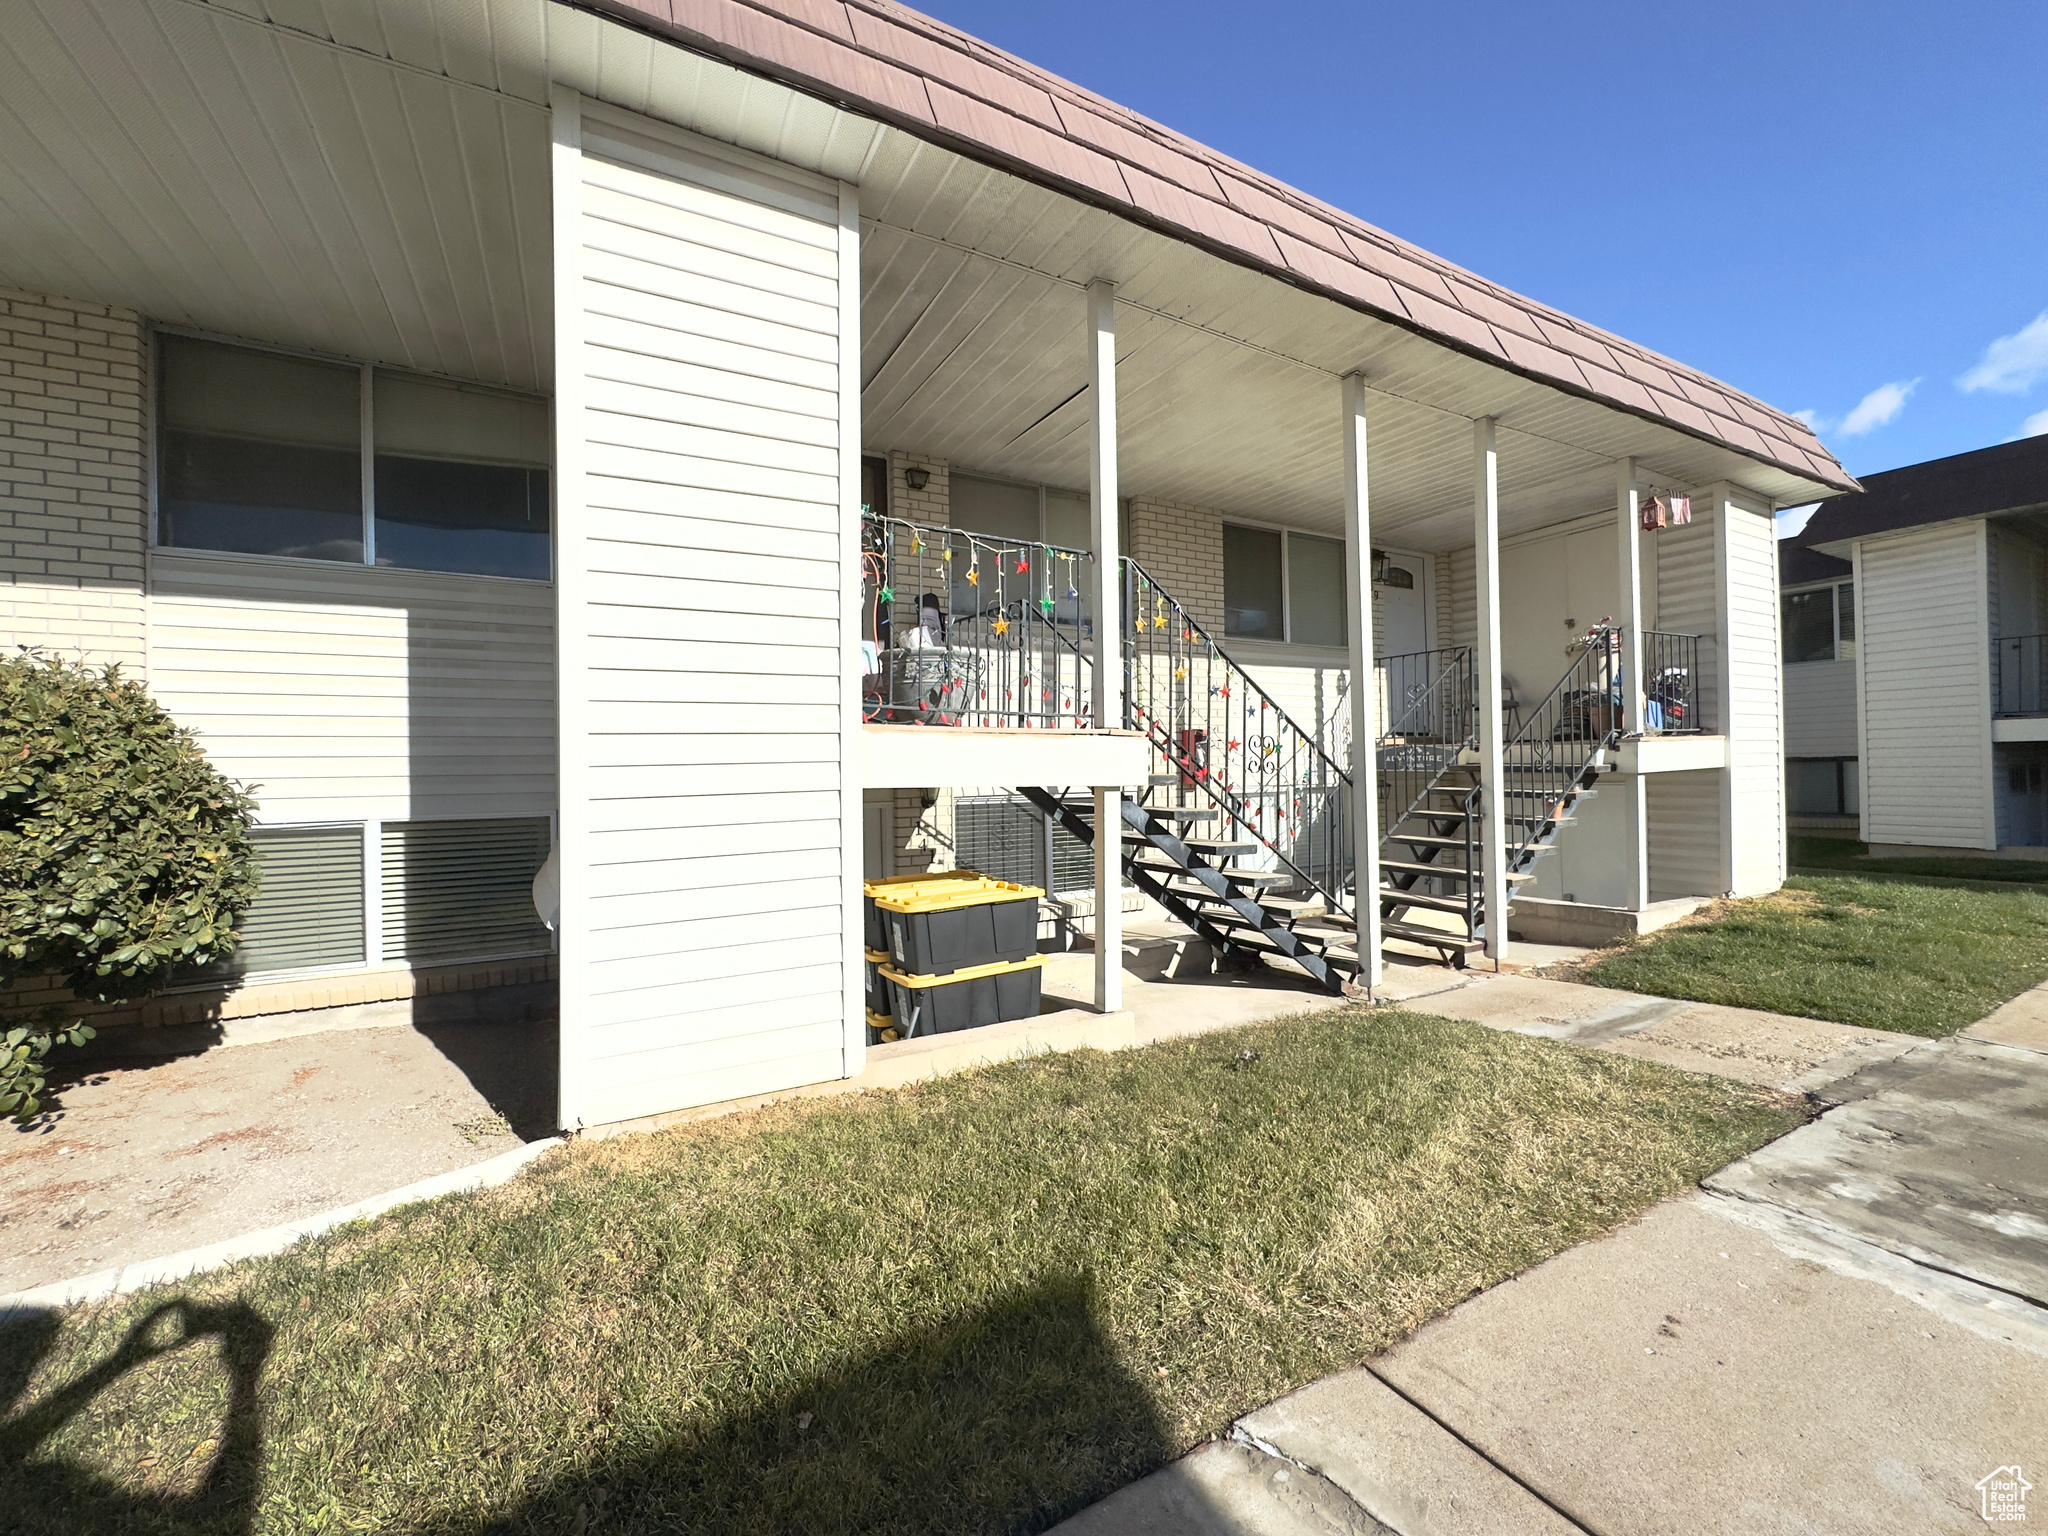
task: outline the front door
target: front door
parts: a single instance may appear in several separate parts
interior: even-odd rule
[[[1425,576],[1425,564],[1420,557],[1409,555],[1391,555],[1378,587],[1381,634],[1379,640],[1380,655],[1391,656],[1420,652],[1428,648]]]

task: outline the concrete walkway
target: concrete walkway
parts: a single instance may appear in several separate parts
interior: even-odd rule
[[[1390,1531],[1410,1536],[1684,1532],[1755,1536],[1981,1530],[1979,1480],[2015,1465],[2043,1488],[2037,1522],[2048,1517],[2048,1203],[2048,985],[2022,996],[1953,1040],[1940,1042],[1517,977],[1491,977],[1420,1003],[1427,1010],[1817,1095],[1826,1110],[1814,1121],[1617,1232],[1580,1246],[1464,1303],[1368,1365],[1315,1383],[1241,1419],[1231,1433],[1058,1527],[1063,1536],[1221,1536]]]

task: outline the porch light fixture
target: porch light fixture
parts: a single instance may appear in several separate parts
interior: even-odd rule
[[[929,471],[923,468],[913,467],[905,469],[905,481],[908,488],[912,491],[923,491],[929,482]]]
[[[1371,579],[1375,585],[1385,584],[1390,558],[1384,550],[1373,549],[1370,557]]]

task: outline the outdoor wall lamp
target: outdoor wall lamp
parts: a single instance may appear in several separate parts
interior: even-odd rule
[[[905,470],[905,477],[906,485],[912,491],[923,491],[929,482],[929,471],[923,468],[912,467]]]

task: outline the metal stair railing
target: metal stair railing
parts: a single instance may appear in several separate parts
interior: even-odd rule
[[[1179,789],[1203,796],[1224,813],[1225,822],[1265,848],[1302,889],[1320,896],[1332,918],[1347,916],[1353,859],[1349,776],[1319,738],[1296,722],[1142,565],[1124,560],[1126,699],[1130,722],[1149,737],[1163,773],[1175,775]]]
[[[1602,622],[1574,643],[1578,655],[1541,703],[1529,712],[1502,752],[1506,783],[1481,789],[1500,796],[1510,872],[1522,871],[1560,826],[1576,796],[1588,787],[1589,777],[1621,735],[1621,653],[1619,628]]]
[[[1383,662],[1388,723],[1377,739],[1375,754],[1383,792],[1378,797],[1381,842],[1434,792],[1445,770],[1456,764],[1463,749],[1476,745],[1476,694],[1472,648],[1463,646],[1392,655]]]
[[[876,668],[863,679],[863,718],[869,722],[987,727],[1086,729],[1092,724],[1090,665],[1080,639],[1092,633],[1092,617],[1084,598],[1091,553],[1043,543],[1004,539],[865,513],[862,520],[862,610],[864,638],[875,643]]]

